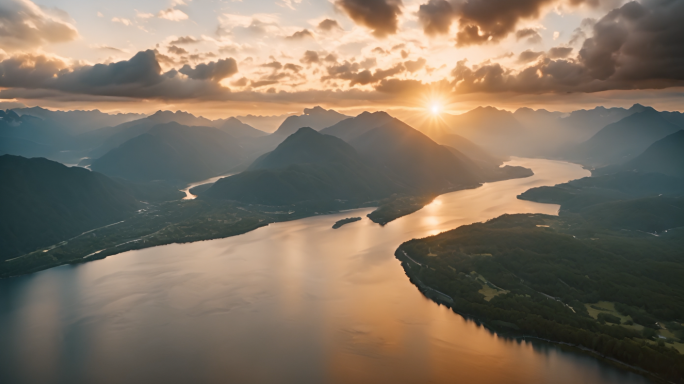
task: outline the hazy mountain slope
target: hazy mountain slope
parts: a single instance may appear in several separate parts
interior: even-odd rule
[[[0,177],[3,181],[0,185],[0,259],[4,259],[67,239],[90,229],[116,222],[138,210],[138,203],[125,187],[98,173],[75,167],[71,168],[42,158],[28,159],[16,156],[5,155],[0,157]]]
[[[606,126],[621,120],[636,113],[642,112],[648,108],[639,104],[635,104],[628,109],[620,108],[607,108],[600,106],[590,110],[579,110],[571,112],[568,116],[563,117],[558,121],[562,128],[570,136],[574,137],[576,142],[582,142],[587,140],[593,136]]]
[[[351,141],[352,145],[366,162],[373,165],[404,185],[409,189],[420,192],[435,192],[447,189],[477,185],[480,180],[478,176],[472,173],[470,167],[463,160],[459,159],[448,149],[436,143],[427,136],[395,118],[392,122],[373,129]]]
[[[174,112],[161,110],[152,115],[141,119],[132,121],[112,127],[107,127],[82,134],[78,137],[85,145],[92,149],[87,156],[92,159],[96,159],[127,141],[146,132],[153,127],[157,125],[173,122],[188,126],[211,126],[213,122],[203,117],[196,117],[192,114],[180,111]]]
[[[332,110],[326,110],[318,106],[310,109],[305,109],[303,115],[291,116],[287,117],[279,127],[273,134],[281,136],[288,136],[296,132],[299,128],[308,127],[318,130],[331,126],[349,117]]]
[[[164,180],[181,183],[201,180],[224,173],[239,163],[243,153],[232,136],[215,128],[209,127],[188,127],[174,122],[155,126],[146,133],[130,140],[96,160],[91,164],[91,169],[109,175],[139,181]]]
[[[62,127],[54,123],[32,116],[25,115],[21,116],[10,110],[4,111],[0,111],[0,137],[8,137],[26,140],[45,145],[56,147],[62,149],[68,148],[74,144],[74,138]]]
[[[684,130],[680,130],[654,143],[650,146],[641,154],[635,158],[621,165],[615,165],[597,169],[592,172],[597,175],[607,174],[622,171],[633,171],[646,173],[651,172],[655,172],[675,177],[684,178]]]
[[[322,130],[319,132],[329,135],[335,136],[348,142],[361,135],[377,127],[391,122],[394,118],[385,112],[384,111],[372,112],[364,112],[354,117],[343,120],[336,124]]]
[[[302,128],[290,136],[273,151],[260,158],[246,171],[236,175],[221,179],[201,195],[202,198],[235,200],[270,205],[280,205],[312,200],[331,200],[335,199],[362,202],[381,198],[401,189],[395,183],[378,171],[364,164],[357,152],[348,144],[336,137],[321,134],[310,128]]]
[[[43,157],[50,158],[56,150],[54,147],[47,145],[38,143],[28,140],[11,137],[0,137],[0,155],[8,154],[26,157]]]
[[[38,117],[52,122],[58,124],[66,129],[68,133],[75,135],[105,127],[109,127],[118,125],[145,117],[145,115],[136,113],[120,113],[110,114],[101,112],[98,110],[90,110],[54,111],[38,107],[32,107],[30,108],[22,108],[14,109],[14,111],[21,115],[28,115]]]
[[[218,124],[214,124],[217,128],[229,134],[233,137],[237,139],[249,138],[253,138],[260,137],[268,135],[267,133],[252,127],[252,126],[243,123],[238,119],[234,117],[231,117],[227,119],[222,121]]]
[[[474,142],[495,155],[507,155],[514,154],[522,148],[526,148],[526,131],[522,125],[517,121],[511,112],[501,110],[491,107],[480,107],[460,115],[451,115],[443,114],[444,121],[451,128],[451,133],[459,135]]]
[[[645,111],[633,114],[615,123],[608,125],[587,141],[578,145],[568,154],[568,158],[589,165],[598,166],[623,163],[637,156],[652,144],[668,135],[676,132],[682,128],[668,121],[658,112],[650,108]]]
[[[275,115],[267,116],[257,115],[247,114],[249,115],[244,115],[234,116],[240,121],[253,127],[256,129],[269,133],[274,132],[283,122],[289,115]]]

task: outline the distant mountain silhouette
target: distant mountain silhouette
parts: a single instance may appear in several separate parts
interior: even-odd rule
[[[243,155],[242,150],[231,135],[213,127],[189,127],[174,122],[155,126],[146,133],[138,136],[124,143],[93,162],[90,169],[112,176],[139,181],[165,180],[180,183],[202,180],[226,172],[239,163]]]
[[[0,110],[0,138],[7,137],[31,141],[36,143],[61,149],[66,148],[74,144],[74,137],[68,133],[65,128],[55,123],[49,122],[37,117],[26,115],[19,115],[15,112],[11,110],[5,111]]]
[[[136,113],[118,113],[112,114],[104,113],[98,110],[88,110],[54,111],[39,107],[33,107],[29,108],[18,108],[13,110],[21,115],[28,115],[38,117],[42,119],[61,126],[65,128],[67,133],[75,135],[105,127],[109,127],[118,125],[145,117],[145,115]]]
[[[659,112],[651,108],[631,115],[615,123],[608,125],[587,141],[571,149],[568,158],[587,165],[600,166],[623,163],[632,159],[640,154],[656,141],[657,141],[683,128],[670,122]]]
[[[527,133],[525,129],[518,121],[511,112],[497,109],[493,107],[480,107],[460,115],[454,115],[442,114],[442,117],[451,130],[450,134],[456,134],[465,138],[475,143],[494,155],[509,155],[514,153],[520,148],[526,146],[526,137]]]
[[[351,117],[343,120],[336,124],[322,130],[321,133],[338,137],[348,142],[365,133],[375,128],[393,121],[394,118],[384,111],[379,111],[377,112],[364,112],[355,117]]]
[[[380,172],[364,164],[356,150],[339,138],[319,133],[311,128],[305,127],[300,129],[285,140],[274,150],[257,159],[246,171],[236,175],[221,179],[199,196],[203,198],[236,200],[245,202],[272,205],[282,205],[305,201],[331,200],[335,199],[359,202],[372,200],[387,196],[401,188]]]
[[[99,173],[76,167],[70,167],[42,158],[29,159],[17,156],[3,155],[0,159],[0,248],[0,261],[43,247],[60,242],[88,230],[120,221],[135,213],[141,206],[138,202],[141,196],[150,200],[165,200],[182,197],[183,194],[160,185],[128,184],[113,180]]]
[[[237,139],[250,138],[260,137],[268,135],[268,133],[262,131],[252,127],[252,126],[243,123],[238,119],[234,117],[231,117],[227,119],[220,122],[221,123],[214,122],[214,126],[223,131],[229,134],[233,137]]]
[[[611,166],[597,169],[592,174],[599,175],[613,173],[623,171],[628,171],[646,173],[653,172],[681,178],[684,178],[684,130],[680,130],[657,141],[648,147],[643,153],[624,164]]]
[[[150,116],[140,119],[132,121],[112,127],[107,127],[82,134],[78,137],[89,147],[92,148],[88,155],[91,159],[96,159],[127,141],[146,132],[157,125],[173,122],[188,126],[212,126],[213,122],[211,120],[201,117],[196,117],[189,113],[181,111],[174,112],[161,110]]]
[[[331,126],[349,117],[332,110],[326,110],[317,105],[316,107],[309,109],[305,109],[303,115],[291,116],[288,117],[273,134],[281,136],[288,136],[294,133],[303,127],[309,127],[318,130]]]
[[[639,104],[635,104],[628,109],[620,108],[606,108],[601,106],[588,110],[577,110],[572,112],[558,121],[562,129],[566,130],[574,137],[576,137],[576,142],[581,142],[586,141],[607,125],[617,122],[631,115],[645,111],[650,108]]]

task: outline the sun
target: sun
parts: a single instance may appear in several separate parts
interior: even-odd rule
[[[439,115],[441,108],[439,104],[434,103],[430,106],[430,110],[433,115]]]

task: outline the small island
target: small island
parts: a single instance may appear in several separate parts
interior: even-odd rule
[[[337,221],[332,227],[333,229],[337,229],[346,224],[358,221],[362,220],[361,219],[361,217],[353,217],[351,218],[347,218]]]

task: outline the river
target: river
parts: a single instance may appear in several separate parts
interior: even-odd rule
[[[381,227],[364,217],[370,208],[274,224],[240,236],[186,244],[175,244],[124,253],[82,265],[63,266],[22,277],[0,280],[0,383],[321,383],[568,383],[632,384],[648,382],[640,376],[620,370],[585,355],[562,350],[547,343],[505,339],[425,298],[409,281],[393,252],[403,242],[508,213],[530,212],[556,214],[558,206],[517,200],[515,196],[531,187],[554,184],[590,175],[578,165],[540,159],[515,159],[509,163],[534,169],[534,177],[486,184],[479,188],[442,195],[422,210]],[[332,230],[331,226],[339,219],[359,215],[365,219]]]

